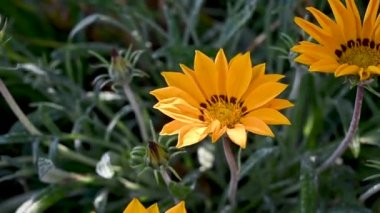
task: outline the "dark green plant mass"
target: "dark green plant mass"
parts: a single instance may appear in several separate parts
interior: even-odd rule
[[[157,202],[162,212],[184,200],[188,212],[380,212],[380,96],[377,76],[359,85],[353,78],[307,72],[309,68],[294,61],[298,54],[289,50],[300,41],[312,39],[294,24],[294,16],[302,17],[316,23],[305,8],[310,5],[333,17],[327,0],[220,0],[216,1],[196,0],[81,0],[0,0],[0,212],[122,212],[133,198],[138,198],[146,207]],[[213,144],[209,136],[201,143],[183,148],[175,148],[179,135],[165,136],[158,134],[171,119],[152,107],[158,102],[149,92],[167,85],[160,72],[180,70],[180,63],[192,68],[196,49],[214,58],[219,49],[223,49],[228,59],[239,53],[250,52],[253,65],[266,63],[266,73],[286,75],[281,81],[290,86],[279,97],[291,101],[295,106],[283,112],[291,122],[290,126],[270,126],[275,134],[274,138],[249,134],[246,148],[242,149],[232,143],[229,148],[238,170],[236,195],[229,195],[230,169],[225,159],[222,140]],[[349,149],[345,149],[324,168],[320,168],[337,148],[348,132],[355,104],[355,91],[358,86],[362,90],[361,118],[355,134],[351,135]],[[360,14],[364,14],[369,2],[356,0]]]

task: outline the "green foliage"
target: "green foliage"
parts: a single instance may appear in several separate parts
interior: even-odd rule
[[[318,174],[316,169],[334,150],[347,131],[353,108],[354,93],[345,80],[321,74],[308,73],[305,67],[294,62],[295,54],[288,50],[303,36],[293,23],[293,16],[305,16],[305,1],[252,0],[220,1],[191,0],[167,1],[103,1],[99,0],[69,1],[4,0],[0,2],[0,13],[7,19],[6,30],[0,30],[0,39],[4,42],[0,47],[0,76],[18,103],[38,132],[29,132],[13,115],[7,103],[0,98],[1,121],[0,128],[0,209],[4,212],[121,212],[133,196],[137,197],[145,204],[159,202],[160,209],[167,209],[176,200],[185,200],[188,212],[222,212],[228,204],[227,196],[229,172],[220,143],[213,144],[207,139],[199,145],[181,151],[174,147],[177,137],[156,136],[168,119],[152,108],[155,101],[148,92],[165,84],[159,72],[167,70],[179,70],[179,63],[191,66],[196,48],[214,57],[219,48],[223,48],[229,57],[239,52],[250,51],[255,64],[267,63],[267,72],[285,74],[289,87],[283,97],[295,102],[295,107],[285,112],[293,125],[274,128],[276,135],[274,139],[250,135],[247,148],[238,152],[240,175],[236,212],[380,212],[379,180],[380,112],[378,82],[373,82],[366,90],[360,127],[351,152],[345,152],[339,165],[335,165],[328,171]],[[153,166],[148,141],[156,144],[161,148]],[[325,1],[316,1],[315,5],[324,10]],[[118,53],[112,58],[112,51]]]

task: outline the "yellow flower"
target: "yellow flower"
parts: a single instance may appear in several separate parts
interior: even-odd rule
[[[132,200],[123,212],[124,213],[159,213],[159,209],[157,203],[156,203],[152,205],[147,209],[142,205],[138,199],[134,198]],[[185,203],[186,202],[182,201],[175,206],[167,210],[165,213],[186,213],[185,204]]]
[[[185,213],[187,212],[185,207],[185,203],[186,202],[182,201],[180,202],[175,206],[167,210],[166,213]]]
[[[213,143],[226,133],[230,140],[244,149],[246,147],[247,131],[260,135],[273,137],[274,135],[268,125],[290,124],[288,119],[278,111],[292,106],[289,101],[275,98],[288,86],[277,82],[285,76],[276,74],[265,74],[265,64],[260,64],[253,67],[251,61],[249,53],[239,54],[228,63],[222,48],[218,53],[214,61],[200,51],[195,52],[194,71],[182,64],[180,65],[184,73],[176,72],[162,72],[168,86],[151,92],[159,101],[154,107],[175,120],[164,126],[160,134],[165,135],[179,134],[177,147],[182,147],[198,143],[210,134]]]
[[[317,26],[299,17],[295,17],[295,23],[299,26],[317,42],[303,41],[291,49],[301,54],[294,60],[305,65],[310,65],[309,70],[318,72],[333,73],[337,76],[352,75],[359,76],[360,81],[366,80],[374,75],[380,75],[380,19],[378,15],[379,0],[370,0],[362,23],[360,15],[354,0],[346,0],[346,6],[339,0],[328,0],[329,4],[335,17],[335,22],[320,11],[312,7],[306,9],[313,15],[320,26]]]

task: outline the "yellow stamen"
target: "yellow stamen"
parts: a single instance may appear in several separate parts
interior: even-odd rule
[[[209,121],[215,120],[219,120],[222,126],[226,126],[229,128],[234,128],[235,124],[239,123],[241,118],[248,108],[244,106],[242,102],[237,102],[236,98],[232,97],[228,100],[224,95],[217,96],[216,94],[211,97],[211,101],[208,101],[207,109],[201,109],[201,113],[204,114],[205,112],[205,116],[201,115],[200,118],[202,121],[206,117]],[[205,108],[206,104],[202,103],[200,107]]]
[[[336,53],[339,58],[338,61],[339,63],[344,64],[346,63],[352,65],[356,65],[363,68],[366,68],[371,65],[376,66],[380,64],[380,53],[379,44],[375,44],[375,42],[373,41],[369,41],[369,39],[362,39],[364,40],[357,39],[357,41],[355,42],[351,40],[347,43],[347,47],[343,45],[342,46],[342,50],[337,50]]]

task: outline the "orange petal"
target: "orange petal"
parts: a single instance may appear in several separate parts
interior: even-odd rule
[[[139,200],[135,198],[133,198],[132,201],[131,201],[123,212],[124,213],[145,213],[146,211],[145,207],[141,204]]]
[[[171,208],[166,211],[165,213],[187,213],[185,206],[185,202],[183,201],[179,202],[178,204]]]
[[[202,94],[199,87],[198,86],[191,77],[188,76],[184,74],[177,72],[163,72],[161,73],[169,87],[170,86],[176,87],[192,95],[193,98],[200,102],[204,102],[205,98]]]
[[[300,27],[307,33],[317,41],[321,44],[326,45],[324,46],[329,47],[334,50],[340,47],[339,46],[339,45],[334,38],[325,31],[319,27],[318,27],[310,22],[298,17],[295,18],[295,23]]]
[[[151,94],[157,98],[159,100],[167,99],[168,98],[177,97],[187,101],[190,104],[195,107],[197,107],[199,106],[199,102],[194,99],[193,96],[186,92],[176,87],[169,86],[169,87],[160,88],[152,91],[149,93]]]
[[[353,40],[356,39],[356,32],[355,17],[348,13],[347,9],[344,6],[340,0],[339,1],[335,0],[328,0],[329,3],[334,15],[337,25],[340,29],[341,33],[343,37],[346,41],[353,39]]]
[[[227,95],[230,97],[234,97],[239,100],[244,93],[246,92],[251,81],[252,73],[252,69],[251,60],[249,52],[248,52],[243,55],[240,56],[236,56],[234,60],[230,63],[229,69],[227,73]]]
[[[314,72],[318,72],[331,73],[335,72],[335,69],[340,65],[336,60],[329,58],[325,58],[327,59],[322,59],[310,65],[309,70],[309,71]]]
[[[380,75],[380,67],[376,66],[369,66],[367,69],[369,72],[375,74]]]
[[[360,80],[361,81],[367,80],[367,79],[371,77],[371,73],[366,69],[360,68],[359,72]]]
[[[159,209],[157,203],[152,204],[147,210],[147,213],[159,213]]]
[[[342,31],[337,27],[336,23],[332,20],[326,15],[320,11],[313,7],[308,7],[307,9],[309,12],[313,14],[313,15],[316,19],[323,29],[329,31],[331,35],[333,35],[337,37],[339,42],[342,43],[346,43],[346,41],[344,37],[344,35],[342,35]]]
[[[218,94],[225,94],[226,90],[226,82],[227,78],[228,64],[227,59],[224,53],[223,49],[220,49],[217,54],[215,59],[215,63],[218,74],[219,72],[218,85]]]
[[[176,146],[178,148],[183,148],[181,147],[192,145],[199,142],[205,138],[208,134],[207,129],[208,131],[208,127],[199,125],[200,126],[194,125],[189,125],[184,127],[180,130],[178,138],[178,142]]]
[[[361,35],[363,39],[365,38],[372,39],[372,37],[374,26],[378,11],[380,2],[379,0],[370,0],[366,10],[363,22],[362,35]]]
[[[276,109],[276,110],[280,110],[292,107],[294,106],[294,104],[287,100],[283,99],[273,99],[264,106],[262,107]]]
[[[195,122],[200,123],[199,117],[200,113],[198,109],[192,106],[185,101],[185,100],[177,98],[168,98],[170,99],[165,99],[161,101],[160,101],[153,106],[154,108],[159,110],[163,113],[174,119],[178,120],[185,123],[190,123]]]
[[[274,137],[274,135],[273,133],[267,124],[263,121],[257,118],[253,117],[245,117],[241,119],[242,124],[245,126],[245,129],[255,134],[266,136]]]
[[[213,120],[210,126],[210,130],[212,137],[212,143],[214,143],[226,132],[226,128],[225,127],[221,127],[220,121],[218,120]]]
[[[247,135],[246,130],[244,126],[245,125],[240,124],[236,124],[232,129],[227,128],[227,134],[229,138],[230,138],[232,142],[236,144],[242,148],[244,148],[246,147]]]
[[[346,75],[352,75],[357,74],[360,68],[358,66],[354,65],[343,64],[341,65],[337,68],[335,72],[335,76],[338,77]]]
[[[356,38],[359,38],[361,35],[362,27],[361,22],[361,18],[357,7],[355,3],[355,0],[346,0],[347,9],[349,14],[353,14],[353,17],[355,21],[356,34]]]
[[[259,109],[258,109],[248,113],[246,116],[249,117],[254,117],[259,119],[263,121],[267,124],[272,125],[290,125],[290,122],[287,117],[286,118],[283,114],[276,110],[271,108],[261,108]]]
[[[298,45],[294,46],[292,49],[292,51],[300,53],[305,53],[303,54],[311,56],[316,59],[331,58],[337,59],[337,57],[334,52],[324,46],[319,45],[321,44],[316,44],[309,41],[303,41]]]
[[[310,65],[317,62],[319,60],[315,58],[315,56],[308,55],[304,54],[302,54],[300,55],[294,59],[295,62],[307,65]]]
[[[255,79],[259,77],[260,76],[265,74],[266,65],[265,63],[261,63],[261,64],[256,65],[252,67],[252,79]]]
[[[264,105],[275,98],[277,96],[286,89],[287,85],[285,84],[274,82],[271,82],[261,85],[255,89],[249,94],[248,95],[244,102],[244,105],[248,107],[248,111],[253,110]]]
[[[199,51],[195,51],[194,68],[194,73],[196,81],[198,81],[198,84],[207,98],[210,98],[212,95],[217,94],[218,90],[218,74],[219,74],[216,69],[216,66],[212,60],[206,55]]]
[[[285,77],[285,75],[277,74],[266,74],[268,75],[263,75],[259,77],[256,80],[253,84],[253,88],[256,88],[261,85],[266,83],[273,82],[277,82]]]
[[[164,125],[160,133],[160,135],[169,135],[178,134],[181,128],[187,125],[188,125],[188,123],[184,123],[180,121],[176,120],[174,120]]]

